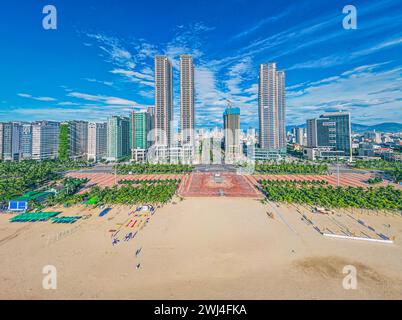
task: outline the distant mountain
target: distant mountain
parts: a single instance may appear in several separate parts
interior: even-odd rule
[[[402,124],[400,123],[395,123],[389,122],[391,123],[382,123],[374,125],[369,126],[367,125],[356,124],[352,123],[352,131],[356,133],[361,133],[367,131],[374,131],[374,130],[378,132],[392,132],[390,133],[398,132],[402,132]]]
[[[390,122],[388,123],[382,123],[374,125],[364,125],[360,124],[352,123],[352,132],[357,133],[362,133],[368,131],[387,132],[392,132],[390,133],[398,132],[402,132],[402,123],[394,123]],[[299,125],[290,125],[286,127],[286,130],[289,131],[293,128],[295,127],[306,128],[306,123]]]

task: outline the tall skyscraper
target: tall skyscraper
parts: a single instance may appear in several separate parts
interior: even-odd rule
[[[131,149],[147,149],[151,143],[148,141],[148,134],[151,128],[151,115],[146,111],[133,111],[131,114],[131,144],[132,142]]]
[[[285,118],[286,113],[285,92],[285,75],[284,71],[277,71],[276,67],[276,63],[260,64],[259,77],[259,140],[260,148],[263,149],[278,150],[286,148],[286,141]]]
[[[2,159],[6,161],[19,161],[21,158],[21,151],[20,146],[21,132],[22,128],[19,123],[10,122],[8,123],[3,123],[2,128],[2,142],[3,140],[2,149]]]
[[[98,161],[107,156],[107,123],[96,123],[92,122],[88,124],[88,154],[87,159],[89,160]]]
[[[191,55],[180,55],[180,92],[181,114],[181,140],[183,145],[187,144],[194,145],[195,114],[194,105],[194,73],[193,60]]]
[[[39,121],[32,123],[32,159],[37,160],[51,159],[55,159],[58,157],[59,135],[59,131],[60,125],[58,122],[48,121]]]
[[[88,122],[82,121],[69,121],[69,140],[70,158],[75,159],[81,158],[86,160],[88,151]]]
[[[350,114],[345,112],[335,112],[333,113],[325,113],[318,118],[307,120],[307,141],[308,147],[328,147],[335,151],[343,151],[345,156],[352,156],[351,145],[351,127]]]
[[[307,147],[312,148],[317,147],[317,125],[316,120],[314,117],[313,119],[309,119],[306,121],[307,139]]]
[[[235,160],[240,154],[240,135],[239,137],[240,131],[240,108],[227,108],[223,115],[224,135],[225,155],[225,159],[230,159]]]
[[[304,145],[304,129],[302,128],[295,128],[294,133],[295,131],[295,140],[296,144],[298,144],[302,146]]]
[[[155,140],[155,144],[158,145],[166,146],[171,144],[173,136],[173,100],[172,77],[172,65],[169,59],[165,56],[156,56],[155,59],[155,134],[156,132]]]
[[[32,124],[30,123],[24,123],[22,124],[21,137],[20,145],[21,149],[21,153],[22,159],[27,160],[32,158]]]
[[[130,120],[126,117],[113,116],[108,119],[107,128],[107,159],[114,161],[119,159],[130,155]]]
[[[131,125],[131,149],[132,159],[136,161],[143,161],[145,160],[148,148],[150,147],[152,142],[149,138],[149,134],[151,130],[152,126],[152,115],[148,111],[134,111],[131,113],[131,117],[130,121]]]
[[[283,71],[277,71],[276,76],[277,74],[277,84],[278,106],[278,120],[279,142],[279,148],[281,149],[286,148],[287,144],[286,137],[286,129],[285,125],[286,121],[286,101],[285,78],[285,72]]]

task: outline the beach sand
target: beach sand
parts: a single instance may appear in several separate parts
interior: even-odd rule
[[[112,211],[102,218],[98,217],[100,210],[89,207],[58,208],[47,211],[63,211],[63,215],[88,215],[86,219],[71,225],[56,225],[49,222],[29,224],[9,223],[10,215],[0,215],[0,299],[402,299],[402,217],[368,216],[366,220],[380,227],[386,224],[392,225],[383,231],[396,237],[394,244],[371,243],[360,241],[325,238],[302,221],[294,206],[271,206],[249,198],[188,198],[165,206],[149,217],[149,223],[138,232],[134,239],[126,242],[122,237],[131,230],[123,226],[119,236],[121,241],[113,247],[110,230],[115,230],[131,219],[127,214],[133,209],[125,206],[114,206]],[[41,270],[47,265],[54,265],[57,270],[57,290],[45,290],[42,286],[44,275]],[[357,290],[345,290],[341,284],[345,276],[342,272],[345,265],[352,265],[357,269]],[[267,211],[273,212],[273,219],[267,215]]]

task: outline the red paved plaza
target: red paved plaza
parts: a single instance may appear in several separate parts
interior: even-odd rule
[[[220,196],[233,197],[242,197],[263,198],[262,194],[257,189],[245,176],[232,173],[222,173],[218,175],[211,173],[193,173],[188,178],[183,187],[182,196],[187,197],[216,197]]]

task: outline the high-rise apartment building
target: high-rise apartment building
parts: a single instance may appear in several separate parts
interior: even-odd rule
[[[240,139],[240,108],[227,108],[223,115],[224,138],[225,152],[225,159],[229,159],[234,160],[239,156],[241,152]]]
[[[148,148],[151,146],[153,138],[149,136],[152,129],[152,111],[148,107],[148,111],[133,111],[131,114],[131,120],[130,118],[131,128],[130,132],[131,134],[131,151],[132,159],[137,162],[145,161],[147,153]]]
[[[276,63],[260,64],[259,77],[259,143],[261,149],[278,150],[286,150],[286,142],[285,117],[286,113],[285,90],[285,71],[277,71],[276,67]]]
[[[193,60],[191,55],[180,55],[180,93],[181,115],[181,141],[183,145],[194,145],[195,114],[194,105],[194,71]]]
[[[345,112],[335,112],[333,113],[326,113],[315,119],[311,119],[307,120],[307,141],[308,147],[326,147],[330,148],[334,151],[342,151],[345,156],[352,156],[351,143],[351,127],[350,114]]]
[[[157,145],[166,146],[171,144],[173,136],[173,100],[172,77],[172,65],[169,59],[165,56],[156,56],[155,59],[155,144]]]
[[[37,160],[51,159],[55,159],[58,157],[59,135],[60,125],[58,122],[48,121],[38,121],[33,123],[32,124],[32,159]]]
[[[92,122],[88,124],[88,152],[87,159],[95,162],[100,160],[106,157],[107,153],[107,123],[96,123]]]
[[[88,122],[82,121],[69,121],[69,154],[70,158],[75,159],[87,159],[88,147]]]
[[[308,119],[306,122],[307,142],[307,147],[312,148],[318,147],[317,146],[317,128],[316,119],[314,118],[312,119]]]
[[[107,128],[107,160],[115,161],[119,159],[130,155],[130,119],[126,117],[113,116],[108,119]]]
[[[131,114],[131,150],[138,149],[142,149],[147,150],[150,144],[148,140],[148,134],[151,128],[151,115],[146,111],[133,111]]]
[[[32,158],[32,124],[30,123],[23,123],[21,126],[21,137],[20,141],[21,155],[22,159],[27,160]]]
[[[295,140],[296,144],[301,145],[301,146],[305,145],[304,140],[304,131],[306,131],[302,128],[295,128],[294,130],[295,136]]]
[[[11,122],[7,123],[2,123],[2,160],[9,161],[19,161],[21,158],[21,147],[20,149],[21,130],[22,128],[20,123]]]
[[[286,125],[285,127],[286,119],[286,100],[285,77],[285,72],[283,71],[277,71],[276,75],[277,77],[277,84],[278,106],[278,120],[279,142],[279,148],[281,149],[286,148],[287,144],[286,135]]]

